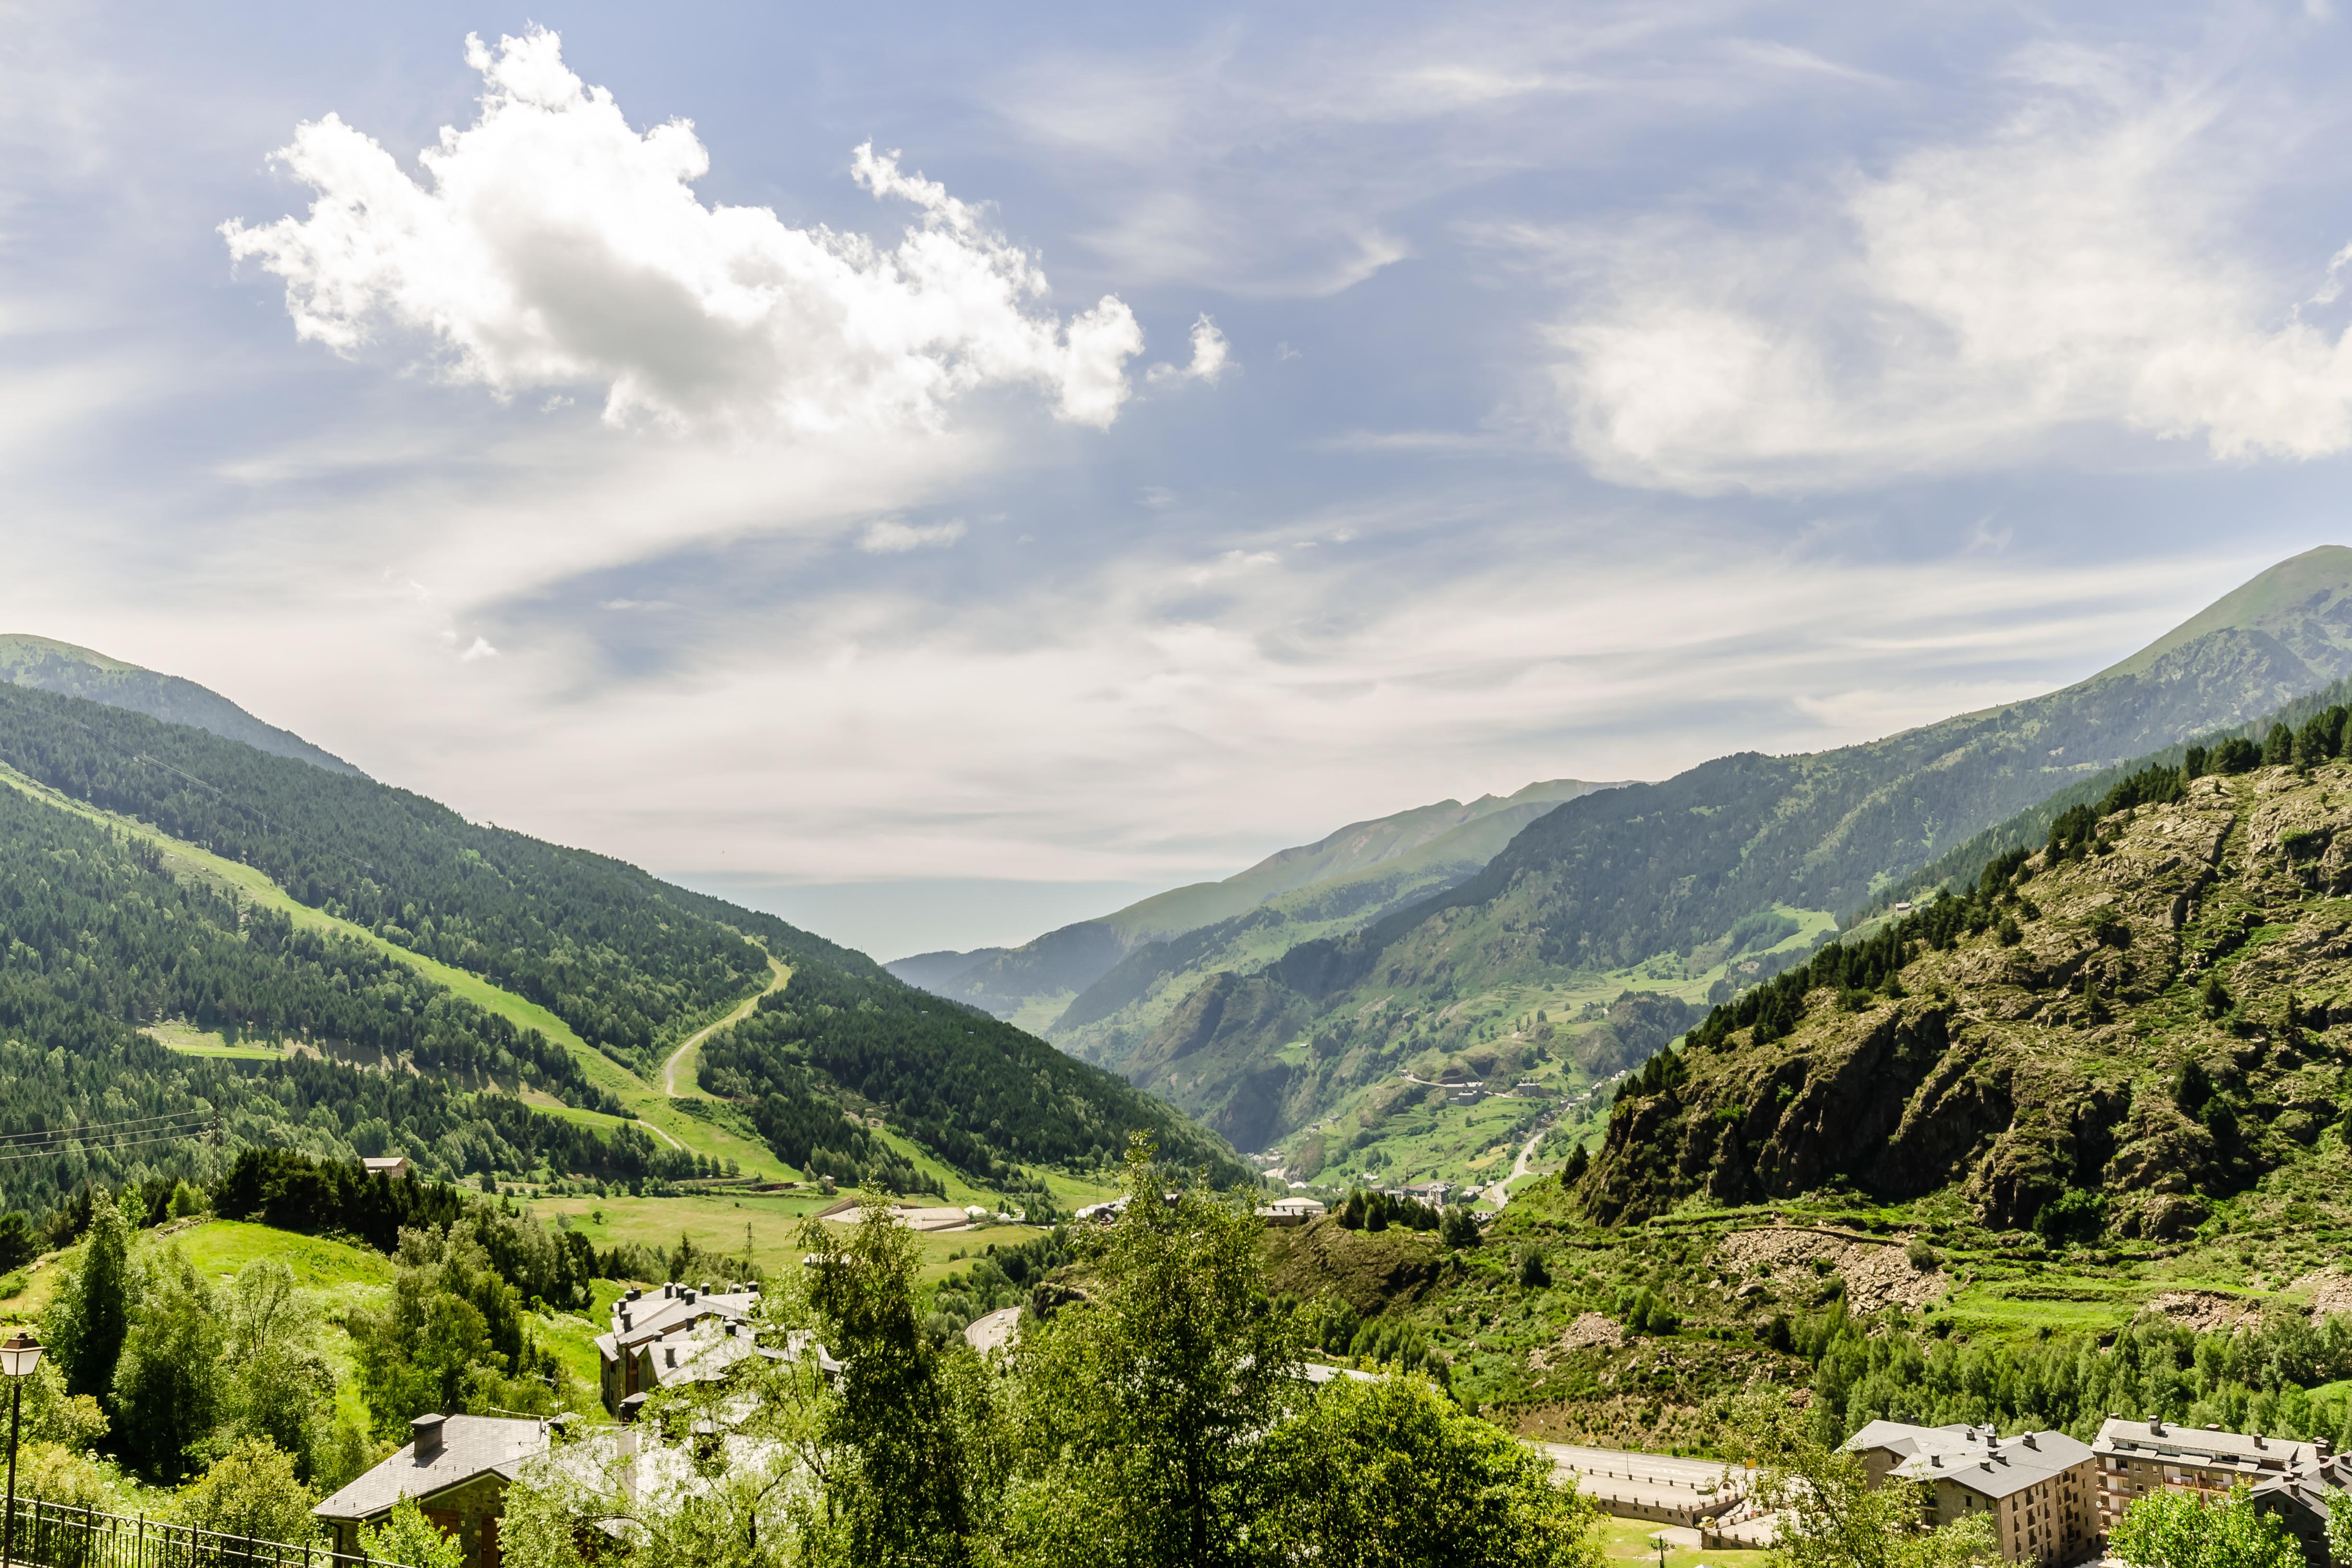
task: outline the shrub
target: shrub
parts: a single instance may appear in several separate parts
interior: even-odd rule
[[[293,1544],[307,1544],[317,1536],[317,1522],[310,1510],[317,1498],[298,1478],[294,1457],[262,1437],[249,1437],[236,1444],[199,1479],[178,1496],[176,1511],[184,1523],[212,1532]]]

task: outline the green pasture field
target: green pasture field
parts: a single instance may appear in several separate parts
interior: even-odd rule
[[[282,1047],[234,1041],[219,1031],[205,1031],[183,1020],[166,1020],[148,1026],[146,1032],[167,1048],[183,1055],[217,1058],[274,1060],[280,1059],[287,1054]]]
[[[745,1257],[748,1236],[750,1259],[772,1276],[795,1267],[807,1251],[800,1233],[810,1216],[843,1200],[814,1190],[793,1194],[706,1193],[677,1197],[543,1197],[526,1200],[528,1206],[546,1224],[577,1229],[600,1249],[626,1242],[673,1251],[683,1236],[698,1247],[731,1257]],[[1016,1246],[1044,1233],[1036,1226],[994,1224],[979,1229],[921,1233],[915,1241],[926,1284],[953,1271],[960,1258],[984,1254],[990,1245]],[[599,1281],[595,1321],[601,1325],[623,1286]]]

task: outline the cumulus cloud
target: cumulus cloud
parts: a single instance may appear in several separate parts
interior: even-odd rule
[[[508,395],[526,390],[602,387],[607,419],[761,433],[936,427],[956,396],[990,385],[1028,385],[1048,394],[1060,418],[1099,427],[1111,424],[1129,392],[1125,363],[1142,351],[1142,335],[1129,307],[1113,295],[1065,321],[1043,303],[1048,282],[1033,256],[982,223],[974,209],[867,144],[855,151],[851,173],[873,195],[911,203],[919,216],[894,247],[822,226],[792,227],[765,207],[704,205],[691,188],[710,161],[688,121],[634,130],[608,90],[588,87],[562,62],[558,35],[537,29],[491,48],[469,35],[467,58],[486,81],[478,121],[418,154],[424,177],[413,180],[381,145],[333,115],[302,125],[275,160],[317,194],[307,217],[221,226],[232,254],[283,278],[298,335],[349,355],[389,331],[424,335],[435,344],[442,374]]]
[[[1148,374],[1148,380],[1155,384],[1178,379],[1193,379],[1214,385],[1229,365],[1229,343],[1212,319],[1204,313],[1197,319],[1191,331],[1192,356],[1190,364],[1181,367],[1170,363],[1156,363]]]
[[[929,525],[909,524],[896,519],[886,519],[868,524],[858,542],[858,548],[869,553],[902,553],[928,546],[947,547],[961,538],[967,531],[961,519]]]
[[[2332,300],[2345,254],[2284,279],[2251,263],[2228,194],[2242,188],[2242,162],[2229,156],[2222,103],[2194,83],[2137,80],[2110,62],[2082,54],[2029,56],[2012,75],[2014,109],[1983,139],[1915,150],[1877,176],[1856,176],[1775,233],[1654,221],[1601,246],[1559,246],[1554,258],[1593,281],[1553,332],[1556,405],[1566,441],[1606,479],[1697,492],[1832,487],[2015,458],[2071,427],[2108,426],[2200,442],[2220,459],[2314,458],[2352,447],[2352,338],[2305,321],[2297,303]]]

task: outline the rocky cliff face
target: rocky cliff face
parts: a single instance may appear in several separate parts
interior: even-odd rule
[[[1949,1190],[1995,1226],[2049,1226],[2088,1212],[2119,1236],[2168,1239],[2201,1221],[2208,1199],[2241,1191],[2279,1165],[2311,1158],[2352,1079],[2352,766],[2338,761],[2305,774],[2285,767],[2192,781],[2179,801],[2116,813],[2080,858],[2038,854],[1936,934],[1924,916],[1903,927],[1896,976],[1867,992],[1826,984],[1803,995],[1798,1017],[1732,1030],[1628,1089],[1578,1197],[1605,1222],[1658,1214],[1695,1196],[1727,1205],[1783,1198],[1843,1184],[1893,1201]]]

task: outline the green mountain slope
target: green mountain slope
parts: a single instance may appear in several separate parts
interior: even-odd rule
[[[1838,947],[1716,1016],[1621,1095],[1602,1149],[1578,1191],[1604,1223],[1654,1215],[1697,1194],[1726,1205],[1780,1198],[1838,1184],[1894,1202],[1949,1190],[1995,1227],[2027,1228],[2071,1192],[2080,1222],[2126,1237],[2174,1240],[2201,1225],[2213,1205],[2255,1187],[2341,1193],[2346,1154],[2339,1131],[2347,1047],[2334,1026],[2351,1023],[2352,764],[2332,760],[2306,772],[2277,766],[2150,791],[2177,797],[2074,818],[2041,852],[1993,861],[1969,900],[1948,900],[1867,939]]]
[[[24,634],[0,635],[0,679],[11,684],[71,696],[173,723],[195,727],[274,755],[296,759],[335,773],[357,774],[353,766],[291,732],[266,723],[226,698],[184,678],[153,672],[77,646]]]
[[[1116,1158],[1130,1128],[1151,1130],[1173,1157],[1238,1171],[1223,1147],[1159,1102],[1007,1026],[907,988],[864,957],[773,919],[661,883],[622,862],[473,825],[415,795],[261,752],[206,732],[25,688],[0,687],[0,803],[16,815],[0,827],[0,976],[17,988],[0,1010],[0,1036],[61,1064],[57,1074],[23,1068],[1,1114],[35,1126],[110,1120],[75,1104],[74,1053],[110,1053],[125,1087],[181,1107],[256,1104],[269,1138],[348,1157],[364,1122],[444,1171],[575,1173],[615,1178],[708,1173],[690,1153],[762,1145],[796,1172],[918,1184],[907,1146],[1000,1188],[1023,1185],[1022,1162],[1089,1167]],[[664,1049],[770,987],[772,953],[790,968],[800,1028],[787,1039],[752,1030],[757,1012],[702,1045],[701,1074],[715,1100],[657,1101],[664,1144],[614,1113],[649,1110],[647,1083]],[[302,1058],[230,1067],[158,1050],[143,1031],[167,1025],[302,1047]],[[401,1092],[425,1097],[385,1114],[383,1063],[412,1069]],[[292,1078],[308,1084],[309,1109],[268,1086]]]
[[[1303,942],[1262,968],[1258,978],[1285,994],[1241,1013],[1255,1037],[1235,1048],[1210,1036],[1192,1049],[1215,1048],[1239,1070],[1275,1043],[1258,1021],[1280,1016],[1284,1032],[1317,1041],[1309,1060],[1278,1071],[1229,1071],[1234,1094],[1278,1099],[1283,1110],[1270,1121],[1223,1104],[1185,1101],[1214,1125],[1267,1124],[1277,1134],[1393,1069],[1410,1052],[1477,1038],[1503,1020],[1591,996],[1597,983],[1729,992],[1743,977],[1723,971],[1725,942],[1743,922],[1774,910],[1847,910],[1988,827],[2118,762],[2259,714],[2352,672],[2352,551],[2330,546],[2274,567],[2134,659],[2063,690],[1832,752],[1775,758],[1748,753],[1717,760],[1656,784],[1637,784],[1570,801],[1533,822],[1475,877],[1347,935]],[[1164,1043],[1145,1039],[1138,1051],[1163,1055]]]
[[[902,979],[1036,1027],[1088,1059],[1116,1059],[1120,1038],[1131,1038],[1164,1013],[1164,1005],[1112,1018],[1155,985],[1132,968],[1111,984],[1125,999],[1115,1005],[1099,997],[1081,1006],[1074,1021],[1063,1010],[1141,950],[1276,909],[1249,929],[1260,934],[1219,961],[1224,943],[1194,944],[1182,958],[1161,952],[1141,961],[1150,972],[1191,964],[1197,978],[1333,930],[1343,930],[1471,874],[1528,822],[1561,802],[1612,785],[1561,779],[1533,784],[1507,797],[1485,796],[1467,804],[1449,800],[1342,827],[1316,843],[1282,850],[1229,879],[1170,889],[1095,920],[1060,928],[1015,949],[918,955],[888,965]],[[1072,1032],[1107,1020],[1109,1026],[1081,1038]]]

